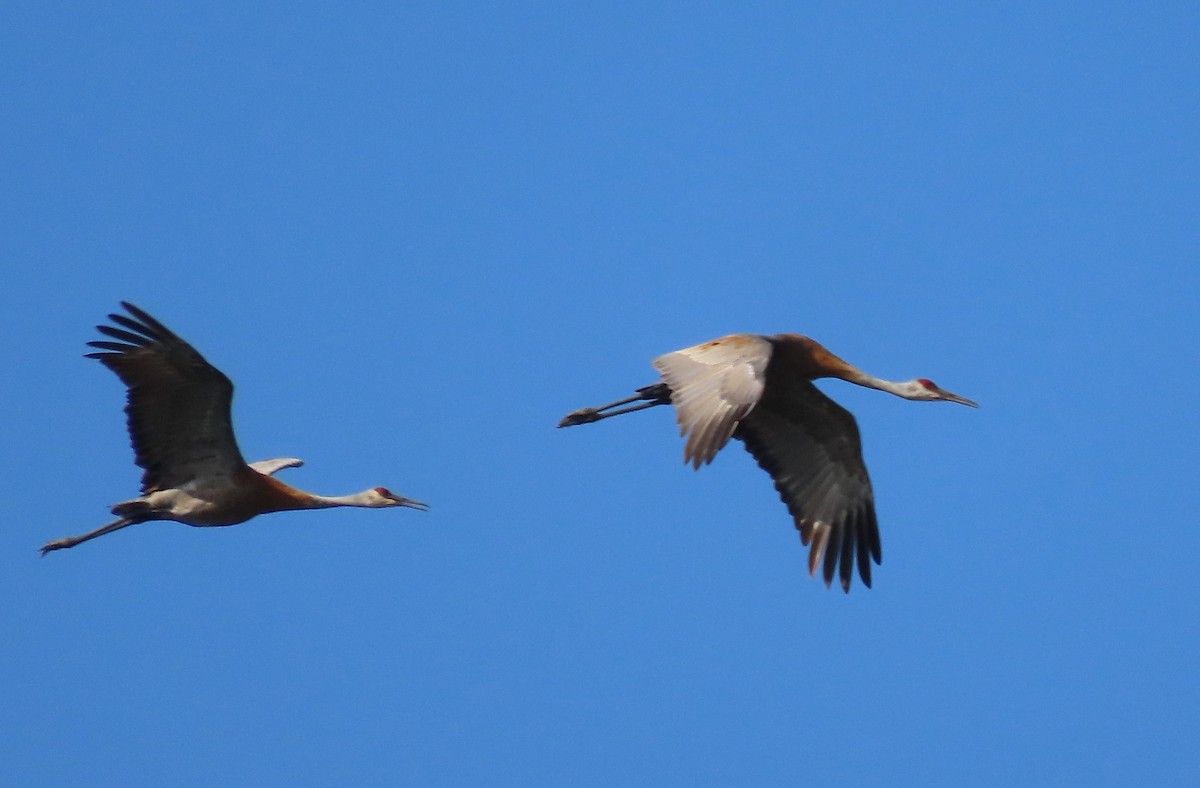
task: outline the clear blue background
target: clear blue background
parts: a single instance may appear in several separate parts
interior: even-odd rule
[[[984,3],[390,4],[6,2],[0,12],[0,140],[5,522],[0,534],[2,782],[14,785],[1180,785],[1200,782],[1196,399],[1200,229],[1200,11],[1194,3]],[[733,331],[807,333],[870,373],[899,380],[926,375],[984,407],[917,404],[836,382],[824,389],[858,415],[876,488],[885,555],[873,590],[829,591],[805,573],[805,553],[768,479],[737,444],[698,474],[688,470],[667,408],[564,432],[553,427],[564,412],[620,397],[654,380],[651,357]],[[384,484],[434,509],[279,514],[226,530],[153,523],[39,559],[38,545],[107,522],[106,506],[137,493],[116,377],[80,354],[119,299],[134,300],[183,335],[235,380],[237,432],[247,457],[300,456],[309,462],[283,479],[331,495]]]

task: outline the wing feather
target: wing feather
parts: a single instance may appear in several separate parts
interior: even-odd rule
[[[765,338],[750,334],[735,334],[658,357],[652,362],[670,389],[682,435],[686,436],[685,461],[697,468],[712,461],[733,435],[739,423],[755,406],[763,392],[765,372],[771,356],[772,345]]]
[[[767,372],[768,387],[757,405],[739,424],[733,436],[743,441],[760,466],[773,478],[776,488],[792,516],[805,545],[811,543],[809,569],[813,575],[820,566],[827,586],[837,574],[844,589],[848,591],[856,562],[864,585],[871,586],[870,560],[882,561],[871,483],[862,456],[860,435],[853,415],[818,390],[811,382],[784,366],[772,365]]]
[[[823,562],[831,532],[830,527],[824,523],[818,522],[814,524],[806,524],[805,528],[801,528],[802,540],[806,543],[810,535],[812,542],[809,559],[809,569],[810,575],[815,575],[817,569]]]
[[[120,302],[133,318],[118,314],[109,315],[110,320],[123,328],[103,325],[97,327],[102,334],[121,342],[93,341],[87,344],[104,352],[87,353],[113,371],[127,387],[127,423],[138,467],[143,467],[142,494],[181,486],[192,480],[230,474],[245,465],[232,429],[230,410],[233,391],[232,382],[188,344],[148,314],[130,303]]]
[[[871,587],[871,541],[869,537],[857,539],[857,563],[860,576],[867,587]],[[863,509],[862,516],[863,520],[859,523],[859,532],[869,532],[873,526],[874,513],[872,508]],[[878,533],[876,528],[875,533],[877,542]]]
[[[823,567],[823,574],[826,585],[830,585],[833,579],[846,532],[845,528],[829,528],[829,544],[824,556]]]
[[[261,474],[268,475],[272,475],[283,469],[303,466],[303,460],[296,458],[274,458],[250,463],[249,467]]]

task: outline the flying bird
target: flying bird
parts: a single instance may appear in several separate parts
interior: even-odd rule
[[[87,354],[115,372],[127,387],[127,425],[138,466],[144,469],[140,496],[111,507],[116,520],[84,535],[53,540],[40,548],[42,554],[70,547],[129,526],[153,520],[171,520],[194,526],[225,526],[238,524],[264,513],[348,506],[369,508],[404,507],[426,510],[428,506],[378,487],[347,496],[323,496],[305,492],[271,478],[280,469],[301,466],[301,459],[279,458],[246,464],[236,442],[231,420],[232,383],[227,376],[207,362],[195,349],[146,312],[129,303],[120,302],[132,317],[110,313],[112,324],[96,326],[101,333],[116,341],[98,340],[87,344],[101,351]]]
[[[811,381],[820,378],[837,378],[912,400],[953,402],[977,408],[977,403],[941,388],[925,377],[899,383],[873,377],[842,360],[811,338],[794,334],[771,335],[734,334],[657,357],[653,362],[663,381],[637,390],[634,396],[600,407],[579,409],[562,419],[558,427],[574,426],[656,406],[673,404],[685,443],[684,460],[696,469],[711,462],[731,438],[740,440],[772,479],[806,546],[810,544],[809,570],[814,576],[820,567],[827,587],[837,574],[843,589],[849,592],[855,563],[864,586],[871,587],[871,560],[880,565],[882,556],[872,488],[862,454],[859,430],[853,415],[819,390]]]

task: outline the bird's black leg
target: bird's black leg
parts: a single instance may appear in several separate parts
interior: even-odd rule
[[[665,404],[671,404],[669,387],[664,383],[658,383],[637,390],[638,393],[634,396],[598,407],[583,408],[569,414],[556,425],[560,428],[593,422],[606,418]],[[642,403],[623,408],[619,407],[634,402]]]
[[[123,517],[84,535],[59,539],[50,542],[40,548],[41,555],[44,556],[48,553],[55,550],[71,548],[81,543],[141,522],[144,520]]]

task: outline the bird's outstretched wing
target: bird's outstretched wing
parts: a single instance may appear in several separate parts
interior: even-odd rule
[[[810,544],[809,569],[813,575],[821,566],[827,587],[837,574],[844,590],[849,590],[856,562],[864,585],[871,586],[871,560],[881,563],[881,547],[870,480],[862,456],[860,433],[853,415],[821,392],[811,382],[781,366],[769,369],[769,387],[756,408],[741,421],[734,436],[742,441],[758,463],[771,476],[782,499],[787,506],[806,546]]]
[[[96,326],[101,333],[117,341],[95,340],[87,344],[104,352],[87,353],[115,372],[128,388],[126,414],[137,465],[143,468],[142,494],[181,486],[192,480],[230,474],[245,465],[234,436],[230,413],[233,385],[224,374],[208,363],[195,349],[141,309],[126,302],[120,302],[133,318],[118,314],[108,316],[117,327],[106,325]]]
[[[250,468],[264,475],[273,475],[279,471],[288,468],[300,467],[304,465],[304,461],[298,458],[276,458],[272,459],[264,460],[249,463]]]
[[[699,345],[662,355],[652,362],[670,389],[682,435],[687,436],[684,460],[695,468],[712,461],[733,435],[739,421],[752,411],[764,392],[764,375],[771,357],[772,345],[765,338],[751,334],[734,334]]]

